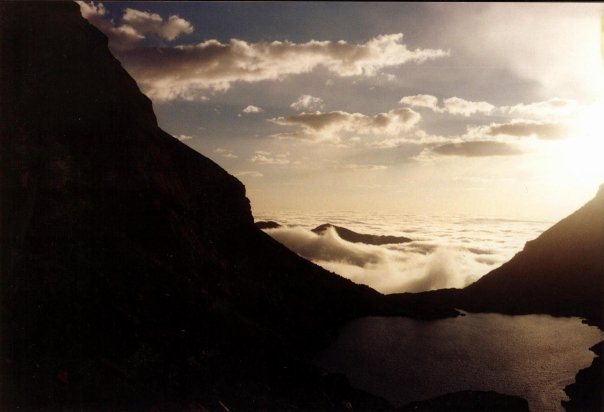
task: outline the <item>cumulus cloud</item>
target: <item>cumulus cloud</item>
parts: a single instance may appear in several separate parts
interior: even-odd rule
[[[297,100],[290,105],[291,108],[298,111],[309,110],[319,110],[324,107],[324,103],[322,99],[311,95],[301,95]]]
[[[316,141],[324,141],[339,142],[345,133],[352,133],[360,135],[374,134],[379,135],[396,135],[412,128],[420,121],[421,117],[418,113],[408,108],[400,108],[370,116],[359,113],[350,113],[342,111],[303,113],[297,115],[270,119],[273,123],[283,126],[295,126],[302,128],[300,132],[281,134],[275,137],[301,138]]]
[[[127,68],[150,97],[160,100],[168,100],[179,99],[184,94],[200,93],[208,90],[225,91],[236,81],[251,82],[282,79],[287,76],[311,72],[316,68],[323,67],[332,73],[342,77],[357,76],[373,76],[383,68],[397,66],[411,62],[418,63],[447,56],[448,52],[438,49],[420,49],[410,50],[403,42],[403,35],[401,33],[378,36],[360,44],[355,44],[344,41],[320,41],[314,40],[304,43],[280,41],[251,43],[243,40],[231,39],[227,44],[213,39],[194,45],[184,45],[173,47],[135,49],[124,53],[120,57]]]
[[[259,150],[258,149],[250,159],[250,162],[258,164],[277,165],[285,165],[291,163],[288,153],[280,154],[273,154],[270,152]]]
[[[267,229],[267,233],[293,251],[306,258],[357,283],[366,284],[384,293],[417,292],[442,288],[463,287],[475,280],[478,275],[467,275],[467,273],[480,273],[483,266],[460,248],[441,246],[427,247],[420,242],[405,244],[404,249],[391,249],[378,246],[347,242],[339,237],[335,229],[331,228],[319,235],[300,227],[283,227],[275,229]]]
[[[487,114],[492,112],[495,108],[495,106],[484,101],[471,101],[456,97],[444,99],[442,106],[439,106],[439,101],[437,97],[430,95],[419,94],[412,96],[406,96],[400,99],[399,103],[408,105],[414,107],[428,108],[437,113],[447,113],[457,115],[469,116],[476,113],[483,113]]]
[[[258,113],[264,112],[264,109],[261,108],[253,105],[249,105],[243,109],[242,112],[243,113],[247,114]]]
[[[218,147],[214,151],[214,153],[221,155],[222,157],[236,159],[234,158],[238,158],[238,156],[233,153],[232,150]]]
[[[166,40],[174,40],[182,34],[189,34],[193,32],[194,28],[189,22],[176,15],[170,15],[166,21],[160,15],[130,8],[126,9],[121,19],[121,24],[116,24],[114,20],[109,18],[107,11],[102,3],[98,3],[81,1],[77,1],[82,15],[86,19],[105,34],[109,40],[109,47],[116,52],[122,52],[133,48],[148,35],[155,35]]]
[[[177,139],[181,141],[185,141],[193,139],[193,137],[189,135],[180,134],[180,135],[173,136]]]
[[[467,141],[463,142],[449,143],[437,146],[431,149],[432,153],[440,155],[453,156],[475,157],[496,156],[504,156],[521,154],[522,152],[519,148],[511,144],[497,141]]]

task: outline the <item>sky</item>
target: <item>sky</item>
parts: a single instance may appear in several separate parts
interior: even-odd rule
[[[161,127],[192,148],[210,158],[243,182],[255,213],[267,214],[289,210],[487,216],[554,220],[564,217],[593,197],[604,178],[604,128],[600,117],[604,107],[602,22],[603,4],[496,3],[488,4],[441,3],[167,2],[79,2],[83,16],[108,36],[110,49],[151,100]]]

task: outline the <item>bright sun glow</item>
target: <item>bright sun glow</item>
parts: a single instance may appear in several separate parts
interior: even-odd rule
[[[581,186],[588,185],[595,188],[604,181],[604,162],[602,162],[602,153],[604,153],[604,101],[600,101],[581,110],[576,116],[572,126],[573,132],[568,138],[554,143],[553,148],[551,170],[555,178],[567,181],[572,181]]]

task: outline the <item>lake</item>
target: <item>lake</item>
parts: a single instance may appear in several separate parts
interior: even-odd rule
[[[556,318],[545,315],[510,316],[497,314],[467,314],[456,318],[433,321],[420,321],[399,317],[367,317],[351,322],[342,328],[336,341],[316,358],[316,362],[328,370],[345,374],[354,386],[382,397],[396,406],[461,390],[493,390],[501,393],[520,396],[528,400],[532,412],[563,411],[560,401],[567,399],[563,388],[573,382],[578,371],[590,365],[595,355],[588,348],[604,339],[604,332],[595,327],[584,325],[579,318]]]

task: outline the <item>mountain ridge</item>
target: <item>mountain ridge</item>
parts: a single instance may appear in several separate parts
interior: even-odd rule
[[[339,408],[348,403],[379,409],[388,406],[384,401],[339,383],[333,391],[333,377],[308,364],[306,354],[327,341],[344,321],[366,314],[384,312],[383,295],[365,286],[358,285],[297,256],[255,227],[244,185],[213,162],[159,129],[150,101],[107,48],[107,38],[81,17],[77,3],[1,2],[0,9],[0,305],[1,406],[11,409],[72,408],[181,409],[197,403],[213,408],[222,405],[264,408]]]

